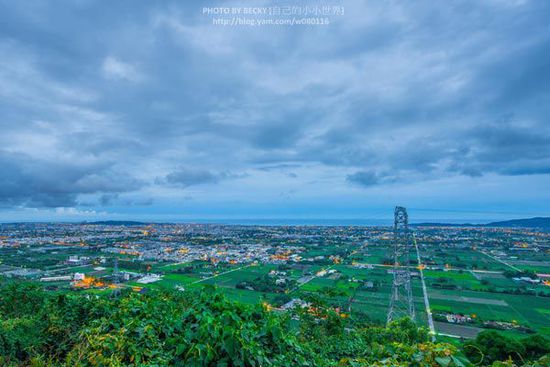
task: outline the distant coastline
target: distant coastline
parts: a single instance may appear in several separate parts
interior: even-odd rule
[[[196,219],[165,221],[144,221],[122,220],[115,220],[68,222],[58,222],[65,223],[114,226],[141,226],[151,224],[209,224],[232,225],[269,226],[392,226],[394,222],[390,219],[327,219],[313,218],[309,219],[299,218],[238,218],[234,219]],[[429,220],[421,222],[414,222],[409,225],[413,227],[486,227],[509,228],[538,228],[550,230],[550,217],[537,217],[533,218],[518,219],[499,221],[475,220],[477,221],[465,220]],[[22,221],[20,222],[0,222],[2,224],[43,223],[56,223],[43,221],[31,222]]]

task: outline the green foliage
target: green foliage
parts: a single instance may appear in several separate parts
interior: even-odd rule
[[[83,333],[80,341],[69,355],[67,361],[69,365],[89,366],[102,365],[153,365],[200,366],[205,365],[230,366],[258,366],[262,365],[283,366],[289,365],[298,366],[312,365],[313,356],[308,349],[299,344],[295,336],[289,330],[286,319],[267,313],[261,306],[251,307],[229,302],[221,294],[204,292],[195,294],[161,293],[153,292],[146,296],[132,294],[121,301],[116,312],[110,318],[95,320]]]
[[[465,353],[472,362],[476,364],[490,365],[492,362],[496,366],[501,366],[496,362],[501,361],[509,361],[504,363],[524,363],[535,360],[549,353],[550,353],[550,341],[546,338],[540,335],[532,335],[519,340],[507,337],[495,331],[489,330],[481,333],[473,340],[465,343],[463,348]]]
[[[289,295],[285,293],[279,293],[281,294],[278,294],[271,300],[271,304],[276,307],[279,307],[290,301],[291,301],[292,297]]]
[[[410,345],[399,343],[391,343],[388,347],[375,349],[375,355],[368,358],[345,358],[340,361],[337,366],[363,367],[380,366],[404,367],[413,366],[455,367],[464,367],[465,365],[462,361],[453,355],[456,351],[455,347],[443,343],[439,344],[425,343],[427,344]],[[381,354],[380,350],[385,350]]]
[[[288,280],[283,283],[279,284],[276,283],[277,278],[267,275],[262,275],[264,276],[258,277],[251,281],[242,281],[237,284],[235,288],[241,289],[245,289],[249,287],[255,290],[260,292],[275,293],[283,293],[289,289],[293,289],[296,285],[296,280]]]
[[[6,363],[10,361],[24,360],[30,357],[36,350],[36,346],[43,343],[43,338],[40,332],[40,328],[36,328],[35,321],[31,318],[11,318],[13,319],[2,320],[0,323],[0,356],[2,356],[2,361]]]
[[[525,355],[524,353],[525,358],[531,360],[545,355],[546,354],[550,353],[550,340],[538,334],[536,334],[527,337],[521,340],[521,344],[522,343],[525,350]]]
[[[504,274],[507,278],[522,277],[527,277],[535,279],[537,278],[536,272],[532,270],[515,271],[511,270],[506,270],[505,269]]]
[[[38,285],[31,283],[20,283],[15,282],[11,283],[7,283],[2,290],[2,297],[0,297],[0,316],[5,317],[19,317],[25,315],[32,315],[41,310],[45,299],[42,289]]]
[[[71,348],[81,330],[81,326],[100,315],[107,315],[112,309],[110,303],[103,299],[92,299],[74,294],[64,294],[46,293],[39,287],[30,283],[17,284],[13,283],[0,288],[0,350],[1,362],[8,364],[12,361],[23,361],[38,355],[48,355],[53,358],[62,358]]]
[[[333,287],[325,286],[319,290],[319,293],[323,294],[329,297],[348,296],[349,296],[348,292],[346,290]]]
[[[260,305],[253,307],[230,302],[220,294],[210,291],[187,293],[171,291],[158,291],[143,295],[135,293],[127,294],[118,299],[74,294],[59,294],[47,293],[32,284],[0,289],[0,308],[2,315],[0,322],[0,365],[36,364],[40,366],[50,364],[72,366],[138,366],[143,365],[152,366],[179,365],[184,366],[205,365],[258,366],[262,365],[279,366],[303,366],[314,365],[315,358],[308,346],[300,344],[288,324],[290,320],[265,311]],[[23,304],[32,297],[34,304],[30,305]]]
[[[350,329],[340,316],[330,311],[317,311],[315,316],[302,315],[302,336],[329,365],[338,366],[447,366],[462,366],[461,362],[455,358],[456,348],[447,344],[434,344],[429,342],[426,330],[417,328],[411,320],[405,319],[393,322],[388,327],[359,325]],[[307,314],[306,310],[301,312]]]
[[[522,367],[546,367],[550,366],[550,354],[549,356],[548,354],[544,356],[538,359],[539,360],[530,361],[522,365]],[[514,363],[513,359],[509,359],[505,361],[499,361],[495,362],[490,366],[493,367],[517,367],[518,365]]]
[[[46,292],[34,284],[7,284],[0,287],[0,366],[12,367],[19,366],[53,367],[92,366],[316,366],[325,367],[348,366],[417,366],[456,367],[465,366],[456,348],[450,344],[429,342],[426,329],[416,327],[409,319],[398,320],[387,327],[367,324],[368,314],[358,319],[349,319],[346,314],[340,314],[319,302],[308,308],[297,310],[294,314],[270,312],[261,305],[252,306],[231,302],[214,289],[181,292],[177,291],[152,291],[146,294],[125,292],[118,298],[77,293],[59,293]],[[548,366],[549,340],[536,335],[518,341],[511,340],[493,331],[482,333],[463,350],[476,362],[495,366],[513,366],[520,363],[530,367]],[[482,361],[477,357],[481,353],[484,357]]]

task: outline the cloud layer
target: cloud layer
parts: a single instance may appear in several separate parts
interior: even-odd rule
[[[14,2],[0,1],[0,207],[5,211],[63,207],[126,214],[213,216],[305,215],[314,216],[368,216],[368,207],[390,207],[397,202],[417,207],[461,210],[469,208],[518,213],[548,213],[542,202],[550,198],[550,31],[546,15],[550,13],[550,2],[508,0],[440,2],[349,1],[344,2],[345,13],[328,26],[217,27],[201,12],[204,1],[153,3],[119,2],[108,6],[88,0],[54,6],[37,1]],[[529,192],[518,194],[518,187],[527,188]]]

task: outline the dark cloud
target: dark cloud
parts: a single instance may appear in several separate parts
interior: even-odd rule
[[[398,177],[385,173],[381,172],[377,172],[372,170],[366,170],[362,171],[358,171],[352,174],[346,175],[346,180],[350,183],[365,187],[368,187],[383,184],[393,183],[399,181]]]
[[[99,198],[99,204],[102,206],[107,206],[111,205],[118,199],[119,195],[117,194],[101,194]]]
[[[244,177],[244,175],[240,175],[225,171],[216,173],[202,169],[191,169],[182,167],[175,171],[168,174],[162,179],[158,179],[157,182],[161,184],[166,184],[186,188],[190,186],[205,184],[215,184],[223,180],[239,178]]]
[[[494,123],[486,124],[481,124],[465,131],[460,136],[461,144],[467,146],[467,149],[463,149],[460,153],[455,155],[449,166],[449,170],[458,172],[471,176],[478,177],[488,173],[495,173],[503,175],[519,175],[548,174],[550,159],[548,149],[550,145],[550,129],[543,126],[517,122],[513,119],[504,119]]]
[[[348,175],[347,178],[348,181],[362,186],[366,186],[366,187],[375,185],[379,183],[380,181],[378,176],[375,172],[369,171],[360,171],[353,174]]]
[[[139,180],[126,176],[120,175],[112,166],[104,163],[94,164],[71,162],[53,162],[34,158],[21,154],[17,154],[0,151],[0,183],[0,205],[7,206],[54,207],[67,207],[76,205],[78,196],[82,194],[102,194],[107,197],[112,197],[118,193],[136,190],[143,185]],[[106,202],[102,198],[100,202]]]

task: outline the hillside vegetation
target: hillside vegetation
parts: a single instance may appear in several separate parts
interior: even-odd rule
[[[347,317],[320,306],[289,313],[274,312],[264,305],[249,306],[229,301],[214,289],[206,289],[199,291],[154,291],[144,294],[125,292],[116,298],[79,293],[48,293],[35,284],[14,283],[0,287],[0,366],[333,366],[437,366],[446,367],[471,365],[464,354],[478,365],[509,366],[548,366],[550,359],[544,355],[550,351],[549,341],[537,335],[521,340],[509,340],[495,333],[482,333],[477,340],[465,344],[462,351],[447,343],[431,343],[425,330],[417,327],[408,320],[402,320],[385,327]]]

